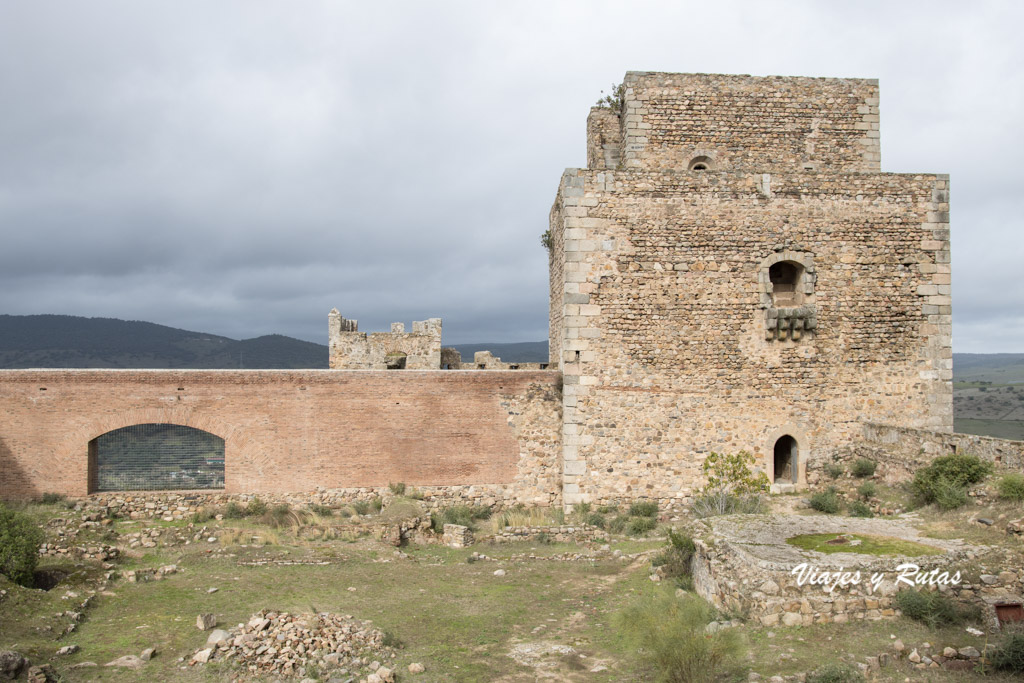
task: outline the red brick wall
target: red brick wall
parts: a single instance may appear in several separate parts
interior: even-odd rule
[[[88,493],[88,441],[108,431],[139,423],[175,423],[205,430],[225,438],[227,492],[271,493],[376,486],[399,481],[412,485],[493,485],[547,487],[559,477],[560,374],[555,372],[501,371],[473,372],[415,371],[316,371],[0,370],[0,498],[30,498],[48,491],[76,496]]]

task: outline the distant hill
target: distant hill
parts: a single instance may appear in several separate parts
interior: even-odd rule
[[[980,382],[984,381],[999,384],[1024,383],[1024,353],[1005,353],[989,354],[953,353],[953,366],[954,382]]]
[[[270,335],[244,340],[179,329],[147,322],[57,315],[38,315],[22,316],[0,315],[0,368],[70,368],[277,369],[328,368],[328,352],[326,346],[279,335]]]
[[[495,356],[499,357],[504,362],[537,362],[544,363],[548,362],[548,341],[539,342],[502,343],[480,344],[471,344],[453,345],[461,354],[463,363],[469,363],[473,361],[475,351],[489,350]]]

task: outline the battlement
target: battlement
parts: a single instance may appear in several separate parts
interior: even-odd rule
[[[623,82],[624,93],[621,111],[600,107],[591,108],[587,128],[587,165],[593,169],[693,170],[767,172],[817,171],[846,172],[880,172],[879,95],[877,79],[857,79],[639,72],[628,72]]]
[[[433,318],[423,321],[413,321],[411,333],[406,333],[404,323],[392,323],[390,332],[363,333],[358,331],[358,321],[345,319],[335,308],[329,314],[329,368],[337,369],[439,369],[441,365],[441,346],[442,322],[440,318]]]

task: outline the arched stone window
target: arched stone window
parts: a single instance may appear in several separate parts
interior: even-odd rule
[[[225,444],[223,438],[205,431],[181,425],[161,423],[149,423],[133,425],[108,432],[90,441],[88,447],[90,492],[141,490],[223,489],[225,485]]]
[[[688,170],[697,171],[712,170],[713,167],[711,158],[705,155],[701,155],[693,158],[688,165]]]
[[[773,484],[795,484],[799,481],[798,466],[799,449],[796,439],[790,435],[786,434],[781,437],[775,442],[773,452]]]
[[[804,267],[799,263],[792,261],[780,261],[769,267],[769,280],[772,286],[772,294],[773,304],[777,307],[789,307],[802,305],[804,298],[804,294],[802,290]]]

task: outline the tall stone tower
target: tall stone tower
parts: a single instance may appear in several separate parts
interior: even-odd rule
[[[587,125],[587,168],[565,171],[550,216],[550,353],[564,374],[563,487],[565,504],[633,498],[683,499],[702,484],[701,464],[709,452],[750,451],[778,490],[801,486],[819,457],[859,437],[864,421],[950,431],[952,427],[949,184],[947,175],[882,173],[880,167],[878,83],[874,80],[628,72],[621,109],[592,108]]]

